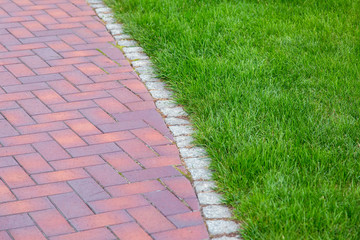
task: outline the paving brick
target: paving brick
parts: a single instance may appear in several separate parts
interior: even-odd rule
[[[92,201],[106,199],[110,198],[110,195],[104,191],[102,187],[97,183],[95,181],[93,178],[89,178],[85,179],[81,179],[69,181],[69,183],[72,187],[79,195],[81,198],[88,202],[88,201]]]
[[[48,82],[56,80],[60,80],[64,78],[59,74],[43,74],[45,75],[40,75],[25,77],[17,78],[23,83],[29,83],[44,82]],[[28,93],[26,94],[30,94],[32,93]]]
[[[19,163],[28,173],[32,174],[46,172],[51,171],[53,170],[49,164],[37,153],[29,153],[31,154],[26,154],[14,156]]]
[[[86,119],[75,119],[77,120],[72,120],[66,121],[66,124],[79,135],[82,136],[84,136],[96,134],[100,134],[102,132],[98,129],[91,123]]]
[[[38,123],[44,123],[56,121],[61,121],[79,118],[84,117],[77,111],[63,111],[65,112],[60,112],[45,114],[37,115],[33,117]]]
[[[35,134],[23,135],[10,137],[2,138],[0,138],[0,142],[4,145],[2,146],[11,146],[27,144],[31,144],[31,143],[47,141],[51,140],[51,139],[48,134],[44,133],[37,133]]]
[[[16,161],[15,161],[13,157],[9,156],[5,157],[0,157],[0,168],[3,167],[11,166],[15,166],[18,165]]]
[[[85,100],[87,101],[82,101],[72,102],[62,103],[58,104],[50,105],[50,108],[55,112],[67,111],[83,109],[87,109],[92,107],[96,107],[96,105],[93,101],[89,100]]]
[[[181,165],[182,163],[180,160],[179,156],[158,156],[160,157],[148,158],[140,159],[138,160],[141,164],[147,168],[161,167],[166,166],[177,165]]]
[[[44,142],[34,143],[33,145],[38,152],[48,161],[64,159],[69,158],[70,156],[61,146],[54,141],[47,141],[49,142]]]
[[[178,229],[165,232],[158,233],[151,235],[153,236],[155,240],[165,240],[169,239],[176,240],[184,240],[182,239],[191,240],[208,239],[209,237],[205,226],[203,225],[197,225],[199,226],[195,226],[184,228]]]
[[[72,190],[66,183],[59,182],[61,183],[55,183],[40,185],[33,186],[14,189],[13,192],[19,199],[26,199],[38,197],[47,196],[64,193],[73,191]]]
[[[167,178],[163,178],[162,180],[175,194],[181,198],[196,198],[196,195],[191,184],[187,178],[183,176],[179,177]]]
[[[125,105],[130,109],[133,111],[138,111],[152,109],[156,109],[156,107],[153,101],[152,100],[150,101],[144,101],[136,102],[126,103]]]
[[[34,49],[33,51],[40,57],[44,60],[49,61],[47,60],[61,59],[62,57],[56,52],[53,49],[49,48],[43,48],[39,49]]]
[[[10,166],[12,167],[8,167],[0,168],[0,177],[5,181],[8,186],[12,188],[16,188],[28,186],[35,185],[35,184],[25,171],[21,167],[17,166]]]
[[[110,153],[104,154],[102,155],[105,160],[116,169],[120,172],[130,171],[135,170],[142,169],[140,165],[138,164],[125,153],[123,152],[112,152],[114,153]]]
[[[11,34],[17,38],[23,38],[34,37],[34,35],[25,28],[8,28],[8,30]]]
[[[109,142],[113,142],[123,140],[130,139],[134,138],[134,135],[127,131],[119,131],[121,132],[116,132],[101,134],[84,137],[84,139],[87,143],[92,144],[96,144]]]
[[[117,82],[104,82],[102,83],[97,83],[87,84],[79,85],[78,88],[83,92],[90,91],[107,90],[116,88],[120,88],[123,86]]]
[[[183,228],[186,227],[199,225],[204,224],[204,221],[199,211],[194,211],[196,212],[190,212],[178,214],[176,215],[168,216],[169,220],[179,228]]]
[[[16,200],[15,196],[11,193],[10,189],[3,183],[1,179],[0,180],[0,203],[11,201],[12,201]]]
[[[29,145],[17,145],[19,146],[14,146],[4,147],[0,148],[0,157],[9,156],[34,152],[34,149]]]
[[[65,129],[67,130],[62,130],[50,132],[51,136],[63,147],[66,148],[83,146],[87,145],[82,139],[71,130],[69,129]]]
[[[59,212],[55,209],[49,209],[51,210],[47,210],[30,213],[31,216],[44,233],[48,236],[52,236],[56,235],[69,233],[74,232],[74,230]]]
[[[2,137],[15,136],[19,134],[9,123],[7,120],[0,120],[0,137]]]
[[[130,131],[147,144],[151,146],[157,145],[168,144],[172,142],[160,133],[152,128],[144,128],[140,129],[132,130]]]
[[[131,195],[133,196],[128,196],[124,197],[101,200],[89,203],[89,204],[93,210],[97,213],[110,212],[110,211],[128,209],[136,207],[149,205],[149,203],[145,198],[140,195]]]
[[[60,80],[58,81],[52,81],[48,83],[57,93],[62,94],[67,94],[76,93],[80,91],[77,89],[71,84],[68,81],[64,80]]]
[[[4,116],[12,125],[17,126],[28,125],[33,124],[36,122],[22,109],[9,109],[11,110],[6,110],[2,111],[2,113]]]
[[[26,227],[15,229],[13,229],[9,231],[15,240],[47,240],[38,228],[34,226],[29,226],[31,227]]]
[[[47,14],[43,13],[45,14],[34,16],[35,19],[42,24],[46,25],[49,24],[56,24],[57,22],[56,20]]]
[[[39,100],[37,99],[24,99],[26,100],[22,100],[18,101],[18,102],[22,108],[24,108],[25,111],[31,115],[42,114],[49,113],[51,112],[50,109]]]
[[[74,34],[70,34],[66,35],[63,35],[59,37],[65,42],[70,45],[81,44],[85,44],[85,41],[84,41],[80,38]],[[64,57],[70,57],[65,55],[64,55]]]
[[[17,128],[21,134],[28,134],[41,132],[45,132],[63,129],[67,128],[67,126],[62,122],[51,122],[49,123],[37,124],[18,127]],[[1,124],[1,119],[0,121],[0,126]],[[1,129],[0,132],[1,134]]]
[[[104,124],[98,125],[98,128],[102,131],[106,133],[113,132],[129,130],[146,127],[149,125],[142,120],[134,120],[132,121],[124,121],[106,124]]]
[[[109,96],[105,91],[94,91],[92,92],[88,92],[78,93],[66,95],[64,95],[64,98],[68,101],[75,101],[88,100],[92,99],[101,98]]]
[[[146,169],[133,171],[128,172],[124,172],[123,174],[129,181],[134,182],[142,181],[160,178],[164,177],[177,176],[181,176],[181,173],[180,173],[172,167],[168,166],[164,167],[162,167]]]
[[[141,101],[143,100],[129,90],[125,88],[121,88],[119,89],[109,90],[109,93],[117,99],[122,103],[137,102]]]
[[[55,41],[53,42],[48,42],[47,45],[51,48],[57,52],[68,51],[70,51],[74,50],[74,49],[64,42],[62,41]]]
[[[69,219],[79,217],[86,216],[94,214],[79,196],[73,192],[68,193],[60,194],[48,197],[51,199],[51,200],[62,213],[65,217]]]
[[[15,77],[10,73],[6,71],[7,72],[0,72],[0,82],[1,86],[14,85],[22,83],[16,79],[18,78]]]
[[[136,223],[124,223],[124,224],[112,226],[110,228],[120,239],[129,240],[140,240],[138,239],[145,240],[152,240],[152,238]]]
[[[32,175],[32,178],[39,184],[51,183],[56,182],[67,181],[71,180],[87,178],[88,174],[81,168],[76,168],[74,169],[62,170],[60,171],[50,172],[35,174]]]
[[[71,17],[66,13],[66,12],[60,9],[49,9],[45,11],[50,14],[50,15],[56,19],[63,18]]]
[[[89,76],[96,75],[101,75],[106,74],[106,72],[94,64],[92,63],[85,63],[81,64],[76,64],[75,66],[81,71],[85,74]]]
[[[62,66],[57,66],[41,68],[34,69],[35,73],[40,75],[47,74],[61,73],[73,71],[75,68],[73,66],[69,65],[66,65]]]
[[[86,118],[94,124],[99,124],[114,123],[115,121],[111,116],[101,109],[99,108],[91,108],[87,109],[80,110],[80,111]]]
[[[107,226],[112,225],[119,224],[132,221],[132,220],[129,216],[125,211],[120,210],[118,211],[110,212],[89,216],[88,216],[77,218],[70,220],[71,223],[76,229],[81,231],[95,228]]]
[[[164,186],[157,181],[155,180],[150,180],[152,181],[137,182],[135,183],[125,184],[114,186],[107,187],[106,189],[112,196],[117,197],[126,196],[130,195],[141,194],[149,192],[158,191],[165,189]]]
[[[137,93],[141,93],[148,92],[147,88],[144,85],[140,80],[123,80],[120,82],[132,91],[132,92]]]
[[[115,240],[116,238],[108,229],[104,228],[97,228],[99,229],[94,229],[70,234],[58,236],[50,238],[50,240],[76,240],[80,239],[93,240]]]
[[[23,200],[19,201],[4,203],[3,202],[0,206],[0,216],[17,214],[19,213],[23,213],[41,210],[48,209],[53,207],[49,200],[46,198],[35,198],[33,199]]]
[[[133,79],[137,76],[131,73],[118,73],[116,74],[101,75],[93,76],[90,78],[94,80],[94,82],[100,83],[101,82],[115,81],[127,79]],[[138,101],[138,99],[137,99],[133,101]]]
[[[23,25],[29,30],[33,32],[36,31],[42,31],[47,29],[42,25],[42,24],[37,21],[28,21],[20,23]]]
[[[32,92],[43,102],[48,105],[50,104],[65,103],[66,101],[58,94],[53,90],[51,89],[47,89],[43,90],[40,90]]]
[[[126,152],[132,157],[136,159],[142,158],[153,157],[157,156],[158,155],[144,144],[144,143],[137,139],[132,139],[128,140],[125,140],[117,142],[118,145]]]
[[[96,165],[100,165],[105,163],[105,161],[101,159],[98,155],[94,155],[92,156],[88,156],[76,158],[66,159],[65,160],[51,161],[50,164],[57,170],[71,169],[73,168],[86,167]]]
[[[0,102],[5,101],[14,101],[18,100],[31,98],[34,97],[31,93],[27,92],[20,92],[22,93],[17,93],[1,94],[0,97]]]
[[[42,43],[28,43],[30,44],[26,44],[16,45],[8,46],[8,49],[11,51],[16,50],[14,51],[19,50],[29,50],[33,49],[42,48],[46,47],[46,45]]]
[[[140,207],[134,208],[127,210],[132,217],[136,219],[136,220],[146,231],[150,233],[154,233],[168,230],[173,229],[175,229],[175,226],[162,215],[157,209],[152,206],[144,206]]]
[[[67,80],[76,85],[77,84],[86,84],[93,83],[93,81],[80,71],[73,71],[71,72],[65,72],[61,74],[67,79]]]
[[[0,217],[0,231],[3,230],[18,228],[22,227],[31,226],[35,224],[33,222],[27,214],[15,214],[17,215],[13,215]]]
[[[174,195],[168,191],[166,190],[162,191],[145,193],[144,196],[150,201],[166,216],[171,215],[188,212],[190,211],[190,209]]]
[[[107,112],[111,114],[118,113],[126,112],[130,110],[124,105],[114,98],[110,97],[111,98],[105,98],[95,99],[95,102],[103,109]]]
[[[98,181],[100,185],[106,187],[106,186],[117,185],[126,183],[125,179],[119,175],[120,174],[109,165],[108,164],[104,164],[102,165],[98,165],[94,166],[86,167],[86,170]]]
[[[48,64],[52,66],[72,65],[74,64],[90,62],[89,61],[86,57],[74,57],[70,58],[60,59],[47,61]]]
[[[97,144],[88,146],[71,148],[67,149],[68,152],[74,157],[88,156],[90,155],[107,153],[111,152],[115,152],[121,150],[113,143],[106,143],[102,144]]]

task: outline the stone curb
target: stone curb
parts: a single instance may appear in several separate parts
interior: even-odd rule
[[[180,152],[181,157],[192,177],[193,181],[192,183],[198,197],[202,214],[208,229],[211,240],[234,240],[241,239],[238,234],[239,224],[232,220],[231,210],[221,202],[221,195],[214,191],[215,183],[211,178],[212,174],[209,169],[210,159],[208,158],[205,149],[192,145],[194,129],[186,117],[187,115],[183,108],[175,103],[172,99],[173,93],[166,88],[166,84],[156,77],[150,58],[144,53],[142,48],[128,35],[124,33],[122,24],[117,23],[110,8],[105,5],[102,0],[87,0],[88,4],[94,9],[98,16],[105,24],[108,31],[112,34],[118,45],[122,47],[122,51],[148,89],[154,100],[157,108],[162,114],[166,123],[173,135]]]

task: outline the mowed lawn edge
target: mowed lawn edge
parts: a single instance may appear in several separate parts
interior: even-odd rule
[[[197,130],[196,142],[205,147],[212,160],[212,167],[219,192],[223,193],[227,204],[233,207],[235,217],[243,223],[242,235],[244,239],[360,239],[360,149],[360,29],[360,0],[261,1],[249,0],[236,1],[216,0],[105,0],[112,7],[118,20],[124,24],[126,29],[142,46],[155,64],[159,75],[176,94],[176,100],[186,108]]]

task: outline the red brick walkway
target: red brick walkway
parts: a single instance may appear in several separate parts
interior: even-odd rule
[[[176,146],[161,116],[156,110],[151,97],[119,49],[113,46],[114,40],[84,0],[0,0],[0,204],[0,239],[78,239],[125,239],[140,240],[144,239],[195,240],[206,239],[208,235],[200,213],[197,199],[189,181],[177,169],[183,169]]]

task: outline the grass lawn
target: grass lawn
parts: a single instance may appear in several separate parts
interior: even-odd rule
[[[205,147],[213,161],[214,177],[218,184],[218,191],[224,193],[226,203],[234,208],[234,215],[243,225],[242,236],[246,239],[360,239],[360,18],[360,0],[266,0],[105,0],[115,11],[118,18],[152,58],[156,65],[160,75],[176,93],[177,101],[185,107],[198,130],[197,143]]]

